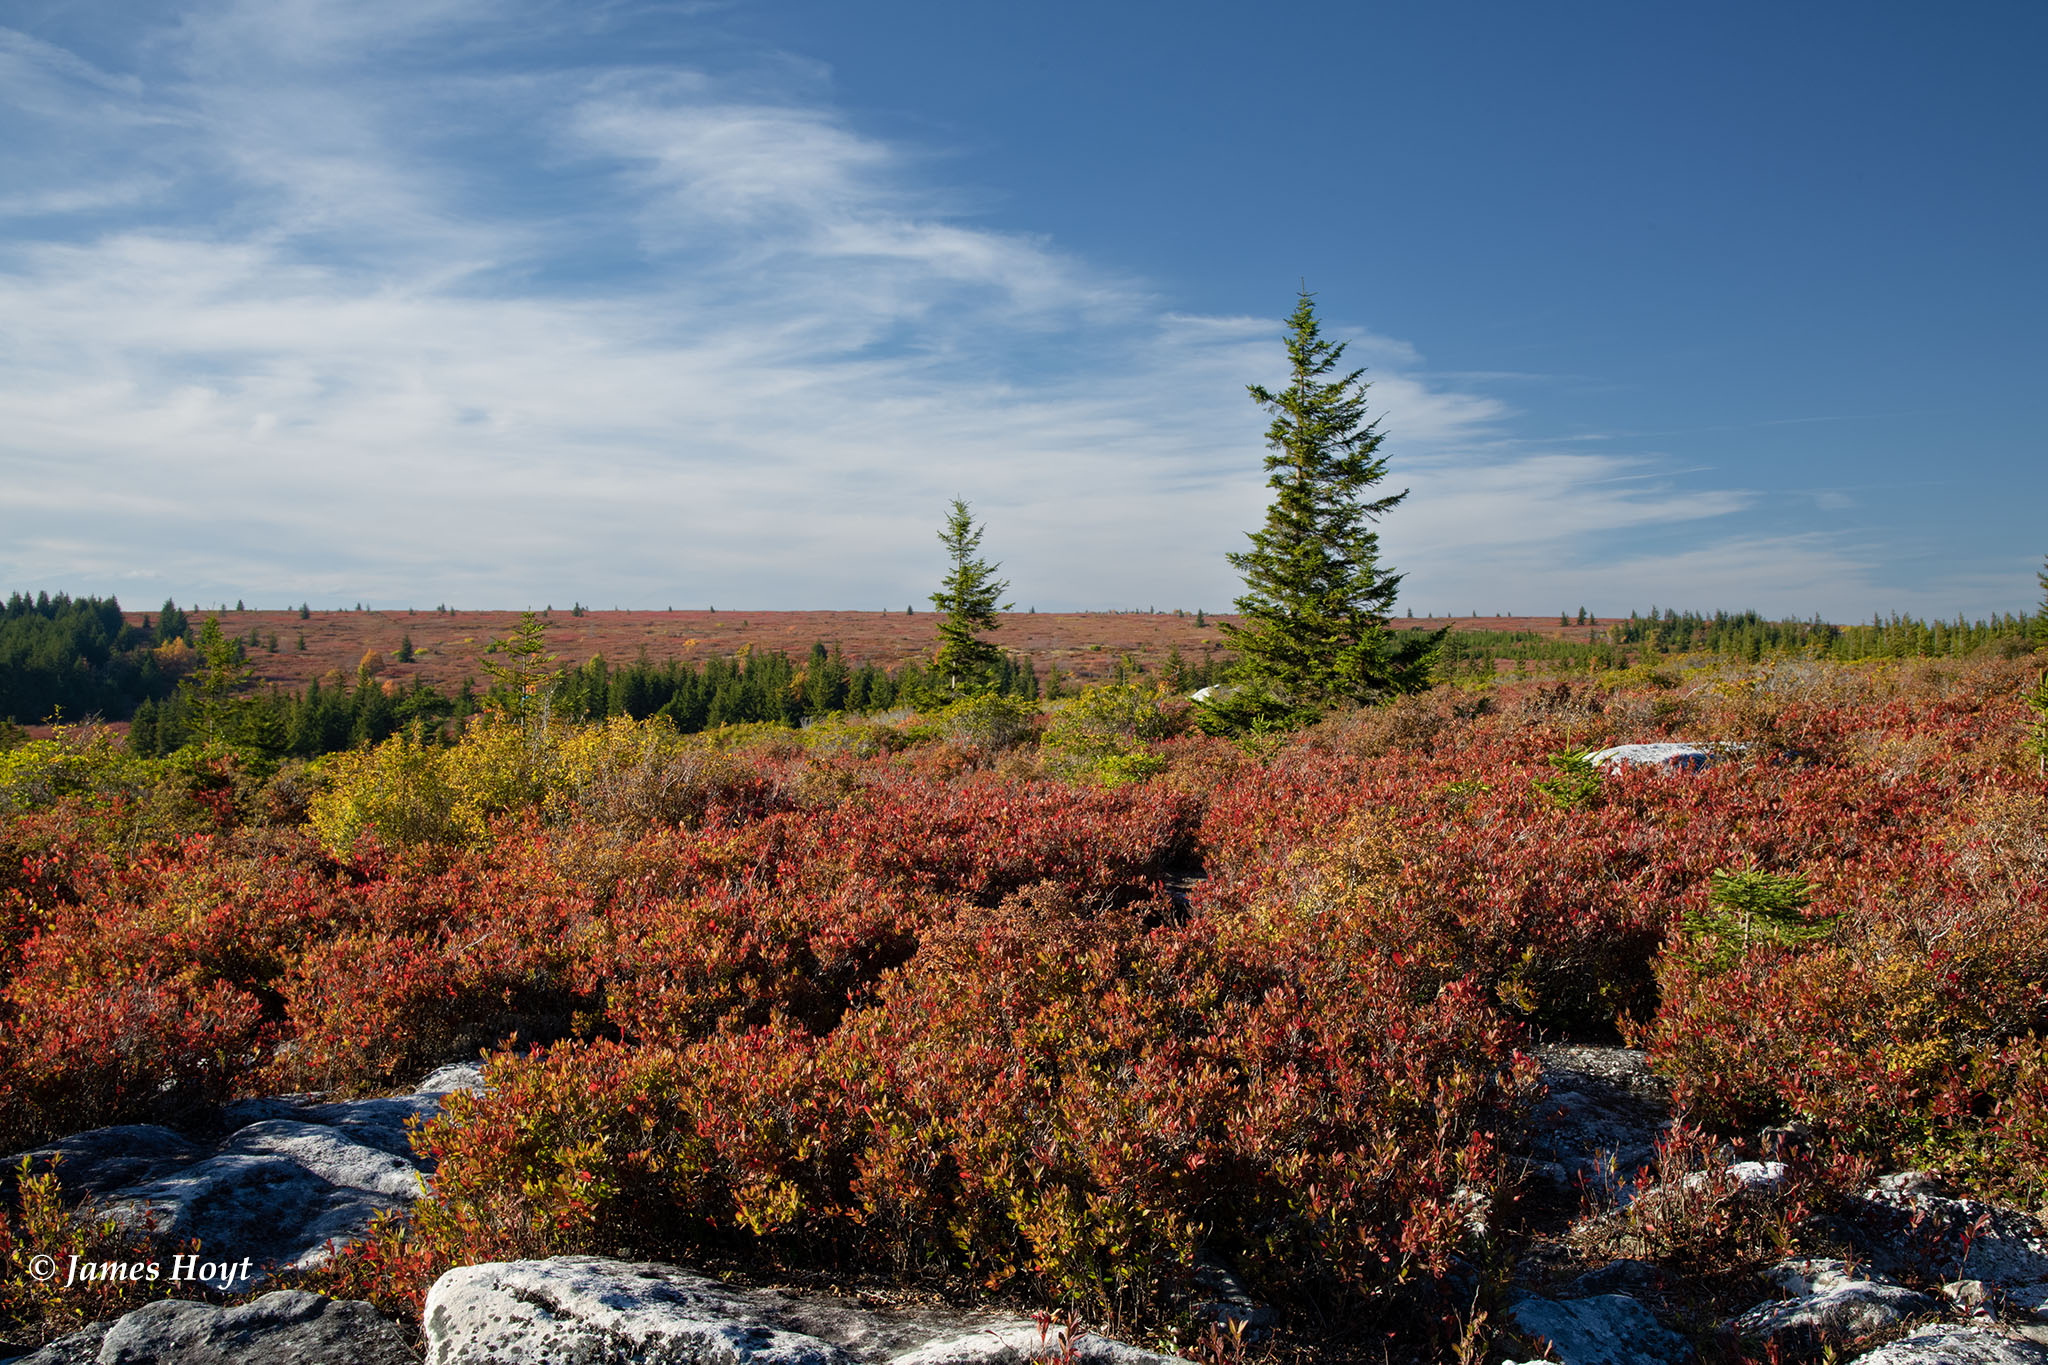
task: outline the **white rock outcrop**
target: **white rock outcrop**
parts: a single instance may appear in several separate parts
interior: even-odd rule
[[[317,1097],[289,1096],[240,1102],[222,1111],[229,1135],[210,1150],[163,1127],[131,1125],[76,1134],[26,1154],[35,1169],[54,1168],[69,1196],[94,1195],[102,1213],[137,1231],[146,1227],[175,1243],[197,1238],[209,1253],[208,1264],[253,1267],[249,1278],[205,1281],[212,1288],[246,1293],[276,1268],[308,1268],[325,1261],[333,1248],[364,1232],[379,1214],[408,1210],[421,1191],[426,1166],[412,1152],[406,1123],[433,1117],[448,1092],[480,1085],[480,1064],[467,1062],[433,1072],[411,1095],[325,1103]]]
[[[379,1316],[369,1303],[333,1300],[299,1290],[268,1293],[247,1304],[227,1308],[178,1299],[155,1301],[110,1323],[95,1324],[16,1361],[13,1365],[249,1365],[413,1365],[416,1359],[397,1327]]]
[[[1929,1296],[1857,1270],[1845,1262],[1825,1257],[1784,1261],[1764,1276],[1788,1297],[1759,1305],[1735,1317],[1728,1325],[1739,1334],[1763,1341],[1807,1346],[1823,1342],[1853,1342],[1937,1309],[1939,1305]]]
[[[1947,1197],[1936,1180],[1922,1172],[1904,1172],[1884,1178],[1862,1195],[1856,1220],[1880,1235],[1873,1239],[1872,1258],[1900,1275],[1909,1272],[1941,1281],[1974,1279],[2004,1290],[2048,1282],[2048,1229],[2024,1212],[1969,1199]]]
[[[1908,1335],[1855,1358],[1855,1365],[2048,1365],[2048,1348],[2012,1335],[1996,1327],[1982,1324],[1935,1323],[1919,1328]]]
[[[431,1287],[424,1312],[428,1365],[561,1365],[565,1362],[631,1361],[645,1365],[1017,1365],[1046,1352],[1048,1344],[1036,1323],[1016,1316],[942,1309],[878,1309],[825,1295],[794,1298],[772,1291],[734,1288],[674,1266],[569,1255],[541,1260],[472,1265],[449,1271]],[[1077,1358],[1100,1365],[1172,1365],[1174,1359],[1092,1335],[1076,1341]]]
[[[1530,1297],[1510,1307],[1508,1317],[1515,1331],[1548,1344],[1547,1356],[1566,1365],[1679,1365],[1694,1354],[1684,1338],[1662,1326],[1646,1308],[1633,1298],[1615,1293],[1565,1301]]]
[[[1733,756],[1730,746],[1669,742],[1657,742],[1612,746],[1587,755],[1587,762],[1602,768],[1650,767],[1672,772],[1698,771],[1724,761]]]

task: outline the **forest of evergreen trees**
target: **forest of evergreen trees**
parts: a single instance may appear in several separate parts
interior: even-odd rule
[[[139,702],[170,696],[177,678],[159,662],[154,646],[186,635],[189,629],[182,612],[160,619],[155,628],[126,625],[117,599],[77,598],[44,592],[33,598],[16,592],[0,611],[0,720],[23,724],[41,722],[53,717],[126,719]]]
[[[678,660],[611,665],[601,655],[561,674],[548,701],[552,715],[567,721],[598,721],[613,716],[667,716],[683,734],[730,724],[765,722],[792,726],[835,711],[866,713],[888,710],[923,680],[915,662],[889,673],[869,663],[854,669],[836,652],[816,643],[801,667],[781,652],[757,652],[695,664]],[[213,739],[267,756],[308,758],[381,741],[404,730],[430,737],[452,735],[463,720],[494,703],[492,692],[479,693],[467,682],[451,697],[420,681],[393,689],[365,673],[352,686],[312,684],[303,692],[237,690],[231,708],[208,704],[209,667],[203,661],[195,676],[162,701],[150,700],[136,707],[128,741],[132,751],[144,756],[168,754],[187,744]],[[1039,678],[1029,661],[1006,656],[999,681],[1004,694],[1031,700],[1039,695]],[[225,645],[239,656],[240,641]]]
[[[2048,623],[2041,615],[2003,614],[1978,620],[1928,621],[1895,614],[1848,626],[1812,620],[1767,620],[1755,612],[1700,614],[1652,607],[1647,613],[1632,613],[1628,621],[1600,627],[1583,616],[1561,615],[1560,624],[1572,629],[1563,639],[1530,631],[1455,630],[1447,639],[1438,674],[1447,677],[1495,672],[1500,661],[1617,669],[1650,656],[1693,654],[1756,662],[1772,656],[1802,655],[1846,661],[1888,657],[1959,657],[1990,648],[2025,648],[2035,642],[2048,644]]]
[[[198,628],[172,602],[138,626],[126,623],[117,600],[15,593],[0,611],[0,723],[29,724],[52,720],[131,720],[130,748],[151,757],[210,739],[276,758],[314,756],[375,743],[407,729],[429,736],[450,734],[493,699],[466,681],[452,696],[420,681],[398,688],[369,674],[292,691],[249,683],[245,638],[223,636],[211,617]],[[1795,653],[1837,659],[1948,656],[2048,642],[2048,617],[2006,614],[1978,620],[1930,621],[1896,615],[1846,627],[1815,620],[1767,620],[1753,612],[1703,614],[1652,609],[1606,627],[1566,615],[1564,638],[1527,631],[1456,630],[1446,639],[1438,677],[1491,676],[1503,665],[1621,668],[1650,656],[1708,654],[1749,661]],[[800,661],[779,652],[746,650],[697,663],[645,658],[616,666],[600,656],[563,671],[553,686],[551,710],[566,721],[665,715],[685,734],[736,723],[798,724],[832,712],[882,713],[922,694],[926,680],[915,661],[889,672],[868,661],[855,666],[820,642]],[[1055,669],[1042,679],[1029,658],[1004,653],[996,681],[1001,694],[1028,700],[1059,695],[1063,682]],[[1213,654],[1190,666],[1175,650],[1155,676],[1180,692],[1223,680],[1230,659]],[[1114,681],[1129,681],[1141,671],[1120,659]]]

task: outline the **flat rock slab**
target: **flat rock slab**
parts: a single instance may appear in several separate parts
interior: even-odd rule
[[[4,1159],[11,1173],[26,1156],[36,1172],[55,1171],[64,1194],[71,1199],[106,1195],[123,1187],[156,1179],[203,1159],[209,1150],[170,1129],[157,1125],[119,1125],[71,1135]]]
[[[2026,1314],[2037,1318],[2048,1317],[2048,1283],[2008,1287],[2003,1296],[2010,1310]]]
[[[1913,1171],[1889,1178],[1863,1194],[1850,1218],[1866,1236],[1861,1251],[1875,1264],[1896,1276],[1919,1276],[1940,1281],[1974,1279],[2002,1289],[2048,1282],[2048,1230],[2024,1212],[1940,1194],[1928,1179]]]
[[[2008,1334],[1995,1327],[1979,1324],[1936,1323],[1921,1328],[1900,1339],[1854,1358],[1856,1365],[2048,1365],[2048,1348]]]
[[[338,1301],[296,1290],[269,1293],[247,1304],[228,1308],[177,1299],[153,1302],[108,1324],[99,1324],[54,1343],[19,1361],[15,1365],[276,1365],[415,1365],[416,1360],[398,1329],[364,1302]]]
[[[774,1291],[733,1288],[673,1266],[587,1256],[460,1267],[440,1277],[427,1296],[425,1316],[429,1365],[596,1365],[627,1361],[651,1365],[1020,1365],[1047,1345],[1034,1322],[1009,1315],[937,1309],[877,1309],[829,1296],[792,1297]],[[1173,1359],[1090,1335],[1076,1342],[1076,1357],[1104,1365],[1165,1365]]]
[[[206,1281],[210,1288],[244,1292],[261,1282],[270,1267],[307,1268],[320,1264],[339,1245],[365,1232],[377,1215],[409,1210],[430,1167],[411,1153],[407,1123],[432,1118],[449,1091],[480,1085],[480,1065],[471,1062],[438,1070],[409,1095],[333,1103],[316,1096],[287,1096],[241,1102],[222,1111],[229,1135],[209,1149],[163,1127],[130,1125],[77,1134],[26,1154],[37,1169],[54,1165],[67,1194],[98,1197],[101,1211],[130,1229],[151,1231],[176,1243],[197,1238],[211,1264],[253,1265],[251,1278]]]
[[[1838,1285],[1803,1297],[1759,1305],[1735,1317],[1728,1325],[1739,1334],[1769,1342],[1808,1344],[1852,1342],[1937,1310],[1939,1306],[1932,1297],[1895,1285],[1866,1281]]]
[[[1532,1107],[1530,1141],[1534,1175],[1549,1185],[1553,1196],[1575,1198],[1582,1188],[1589,1187],[1625,1194],[1641,1169],[1653,1161],[1655,1141],[1668,1123],[1667,1091],[1648,1069],[1641,1050],[1610,1046],[1553,1044],[1535,1049],[1547,1094]]]
[[[1730,746],[1667,742],[1612,746],[1587,755],[1587,762],[1602,768],[1647,767],[1669,772],[1699,771],[1735,756]]]
[[[1693,1354],[1685,1339],[1661,1325],[1638,1301],[1625,1295],[1607,1294],[1561,1302],[1532,1296],[1513,1305],[1508,1314],[1516,1331],[1549,1344],[1547,1355],[1566,1365],[1679,1365]]]

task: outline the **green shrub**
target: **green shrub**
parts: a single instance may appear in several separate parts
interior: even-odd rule
[[[1573,750],[1548,756],[1546,760],[1556,772],[1557,776],[1534,781],[1533,786],[1553,804],[1562,809],[1571,810],[1591,805],[1597,800],[1601,792],[1604,774],[1598,766],[1588,760],[1593,750]]]
[[[113,731],[97,727],[82,729],[60,726],[54,738],[29,741],[0,751],[0,812],[23,812],[46,808],[67,797],[82,796],[98,801],[139,797],[172,775],[169,764],[128,754]]]
[[[1033,703],[991,694],[962,699],[945,707],[930,718],[942,735],[953,744],[990,751],[1012,748],[1030,737],[1037,711]]]
[[[1163,769],[1165,764],[1149,752],[1151,742],[1186,733],[1192,712],[1186,700],[1164,690],[1134,682],[1095,685],[1055,710],[1040,745],[1050,770],[1068,778],[1097,780],[1112,785],[1139,780]]]

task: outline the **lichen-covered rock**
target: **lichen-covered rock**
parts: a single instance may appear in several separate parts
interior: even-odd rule
[[[39,1350],[11,1361],[8,1365],[96,1365],[100,1348],[112,1322],[97,1322],[46,1345]]]
[[[1759,1305],[1733,1318],[1727,1326],[1739,1334],[1763,1341],[1809,1348],[1824,1343],[1854,1342],[1938,1308],[1932,1298],[1879,1277],[1870,1276],[1841,1261],[1825,1257],[1784,1261],[1763,1276],[1789,1297]]]
[[[827,1295],[797,1297],[766,1290],[737,1289],[672,1266],[573,1256],[463,1267],[446,1273],[428,1292],[425,1316],[429,1365],[573,1365],[577,1362],[630,1361],[647,1365],[708,1362],[737,1365],[1019,1365],[1052,1346],[1035,1322],[1009,1315],[930,1309],[876,1309]],[[1100,1365],[1165,1365],[1173,1359],[1090,1335],[1077,1341],[1075,1356]]]
[[[1671,772],[1699,771],[1730,757],[1729,746],[1658,742],[1614,746],[1587,755],[1587,761],[1602,768],[1629,767],[1649,767]]]
[[[2003,1302],[2008,1311],[2039,1318],[2048,1318],[2048,1282],[2007,1287],[2003,1292]]]
[[[327,1244],[363,1232],[378,1214],[406,1210],[417,1191],[418,1169],[390,1155],[334,1136],[283,1131],[298,1126],[277,1121],[259,1126],[250,1150],[234,1150],[241,1133],[221,1153],[154,1181],[115,1192],[104,1208],[118,1222],[138,1230],[147,1225],[177,1243],[193,1238],[233,1259],[208,1263],[239,1266],[246,1259],[259,1269],[251,1281],[208,1281],[210,1288],[244,1291],[261,1277],[263,1266],[311,1267],[325,1258]],[[409,1194],[392,1190],[399,1177],[412,1183]],[[366,1179],[367,1187],[345,1182]]]
[[[56,1342],[19,1361],[15,1365],[275,1365],[413,1365],[415,1358],[395,1325],[380,1317],[368,1303],[334,1300],[297,1290],[268,1293],[245,1305],[226,1308],[178,1299],[153,1302],[108,1324],[99,1324]]]
[[[1550,1356],[1564,1365],[1678,1365],[1692,1355],[1685,1339],[1661,1325],[1638,1301],[1624,1295],[1608,1294],[1561,1302],[1532,1296],[1513,1305],[1508,1312],[1513,1327],[1524,1335],[1548,1343]]]
[[[1623,1258],[1580,1274],[1555,1295],[1559,1298],[1581,1298],[1605,1294],[1623,1294],[1638,1298],[1660,1292],[1666,1285],[1668,1278],[1664,1271],[1652,1263],[1637,1259]]]
[[[1772,1193],[1782,1188],[1789,1177],[1789,1169],[1786,1163],[1778,1161],[1742,1161],[1730,1164],[1726,1169],[1727,1175],[1740,1189],[1755,1193]]]
[[[35,1172],[55,1171],[64,1194],[71,1199],[104,1195],[122,1187],[155,1179],[204,1158],[207,1149],[170,1129],[157,1125],[119,1125],[70,1135],[4,1159],[11,1173],[26,1156]]]
[[[1977,1323],[1935,1323],[1918,1329],[1904,1337],[1854,1358],[1856,1365],[2048,1365],[2048,1348],[2009,1334],[1996,1327]]]
[[[429,1289],[424,1316],[430,1365],[566,1365],[570,1362],[634,1361],[643,1365],[694,1365],[704,1361],[729,1365],[850,1365],[850,1356],[818,1338],[765,1325],[716,1282],[660,1265],[615,1262],[591,1257],[560,1257],[547,1260],[472,1265],[448,1271]]]
[[[1196,1323],[1239,1324],[1251,1340],[1261,1340],[1269,1333],[1276,1316],[1270,1307],[1253,1298],[1228,1265],[1208,1254],[1197,1259],[1189,1283],[1198,1297],[1189,1310]]]
[[[1574,1200],[1588,1187],[1626,1200],[1640,1171],[1654,1160],[1654,1143],[1668,1122],[1665,1087],[1649,1071],[1641,1050],[1609,1046],[1552,1044],[1536,1048],[1546,1095],[1532,1107],[1530,1126],[1532,1173],[1553,1196]]]
[[[207,1250],[209,1263],[253,1266],[250,1278],[207,1282],[213,1288],[247,1292],[276,1267],[306,1268],[322,1263],[336,1246],[362,1234],[379,1214],[405,1211],[418,1196],[427,1166],[411,1152],[407,1123],[433,1117],[449,1091],[480,1085],[480,1065],[468,1062],[436,1071],[410,1095],[328,1103],[315,1096],[284,1096],[241,1102],[222,1111],[230,1135],[209,1150],[165,1128],[131,1125],[76,1134],[28,1153],[33,1169],[54,1168],[69,1195],[97,1195],[106,1214],[131,1229],[149,1228],[175,1242],[197,1237]]]
[[[1931,1177],[1919,1172],[1906,1172],[1884,1179],[1863,1194],[1850,1218],[1863,1234],[1861,1252],[1885,1271],[1904,1277],[1918,1276],[1939,1281],[1974,1279],[2002,1288],[2048,1282],[2048,1230],[2026,1213],[1969,1199],[1948,1197]]]

